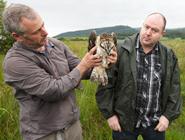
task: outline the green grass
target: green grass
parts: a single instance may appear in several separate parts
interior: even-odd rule
[[[4,56],[0,55],[0,140],[20,140],[21,138],[19,131],[19,120],[18,113],[19,111],[18,104],[15,99],[12,93],[12,89],[3,82],[2,64],[3,57]]]
[[[80,117],[82,125],[83,130],[84,140],[111,140],[111,131],[108,126],[106,120],[102,116],[97,107],[95,100],[96,84],[86,80],[83,83],[83,90],[76,90],[77,97],[78,103],[81,113],[81,117]],[[19,109],[18,104],[14,97],[12,89],[3,82],[2,63],[4,56],[0,55],[0,140],[21,140],[21,137],[19,133],[19,119],[18,115]],[[163,39],[162,42],[172,48],[178,57],[181,73],[182,92],[185,102],[185,60],[184,56],[185,52],[185,40],[177,39]],[[185,140],[185,111],[184,107],[181,116],[176,120],[172,123],[166,134],[166,140]],[[74,53],[81,58],[87,50],[87,41],[76,41],[64,40],[65,44],[69,46]],[[140,136],[138,140],[143,140]]]

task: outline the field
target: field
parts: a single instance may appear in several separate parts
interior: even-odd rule
[[[108,127],[105,119],[101,115],[97,108],[95,100],[96,84],[89,81],[83,81],[84,88],[81,90],[76,90],[76,92],[81,113],[81,117],[80,117],[83,129],[84,140],[111,140],[111,131]],[[18,115],[19,109],[17,101],[14,98],[12,89],[4,83],[3,78],[2,68],[2,64],[4,56],[0,55],[0,140],[21,140],[21,137],[19,133],[19,119]],[[181,72],[181,87],[182,91],[183,99],[185,99],[185,45],[185,40],[177,39],[171,39],[163,38],[162,42],[172,48],[175,52],[178,58]],[[185,140],[185,109],[183,108],[181,116],[174,122],[170,126],[166,134],[166,140]],[[74,53],[81,58],[87,50],[87,41],[78,41],[64,40],[65,44],[69,46]],[[141,140],[143,139],[139,138]]]

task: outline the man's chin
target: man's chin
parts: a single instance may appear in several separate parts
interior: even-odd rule
[[[47,38],[43,40],[41,40],[40,45],[43,46],[48,44],[48,39]]]
[[[147,41],[143,41],[143,43],[141,43],[145,46],[149,46],[147,47],[153,46],[153,43]]]
[[[152,40],[148,39],[143,39],[143,43],[146,44],[151,44],[152,42]]]

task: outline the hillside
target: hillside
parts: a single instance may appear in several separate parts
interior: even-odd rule
[[[180,38],[185,39],[185,28],[178,28],[174,29],[167,29],[166,36],[166,37],[173,38]]]
[[[106,27],[98,28],[94,28],[85,30],[81,30],[68,32],[62,33],[56,36],[55,37],[59,39],[67,37],[88,37],[91,31],[95,30],[97,34],[108,32],[107,33],[115,32],[116,33],[118,38],[120,39],[125,38],[125,37],[133,34],[139,31],[139,28],[133,28],[129,26],[119,25],[117,26]],[[165,36],[169,38],[180,38],[185,39],[185,28],[178,28],[174,29],[167,29],[166,34]]]
[[[91,31],[95,30],[97,34],[103,33],[107,32],[105,33],[112,33],[112,32],[116,33],[116,34],[121,36],[123,35],[125,36],[133,34],[137,32],[138,30],[134,28],[128,27],[130,26],[124,26],[120,25],[118,26],[106,27],[100,28],[96,28],[84,30],[81,30],[69,32],[62,33],[54,37],[61,39],[59,38],[72,37],[88,37]]]

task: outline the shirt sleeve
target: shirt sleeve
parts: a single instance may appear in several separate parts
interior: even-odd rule
[[[74,69],[77,65],[77,63],[80,63],[80,59],[75,56],[68,47],[61,42],[63,46],[66,58],[67,58],[70,70]],[[89,79],[92,71],[92,69],[90,69],[86,71],[82,78],[83,79],[87,79],[85,80]]]
[[[170,80],[171,80],[167,90],[169,92],[168,94],[166,106],[165,111],[163,114],[166,118],[167,117],[170,122],[175,119],[179,116],[182,110],[182,99],[181,95],[180,80],[180,72],[178,64],[178,61],[174,53],[172,51],[173,55],[172,53],[172,59],[171,64],[172,62],[171,69],[171,76]]]
[[[66,94],[74,89],[79,83],[81,79],[79,70],[73,67],[73,69],[67,74],[58,78],[55,78],[37,65],[32,61],[28,59],[20,57],[16,57],[12,58],[8,58],[4,64],[4,72],[5,82],[12,86],[17,90],[22,90],[26,93],[31,95],[35,95],[47,101],[55,101],[61,99]]]

